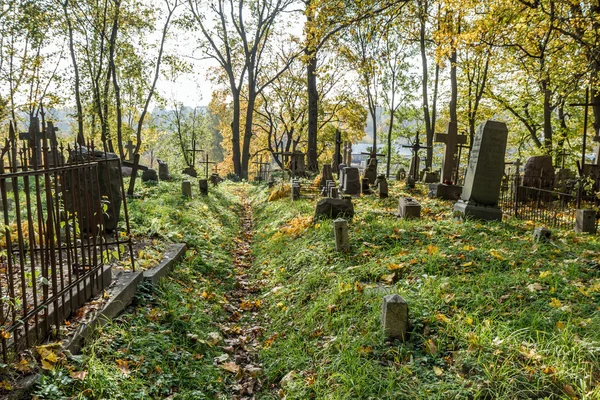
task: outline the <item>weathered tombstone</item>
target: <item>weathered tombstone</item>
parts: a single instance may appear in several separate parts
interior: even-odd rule
[[[337,198],[339,197],[338,188],[334,186],[330,187],[329,188],[328,197],[333,198]]]
[[[576,214],[575,233],[596,233],[596,223],[597,215],[596,210],[590,209],[576,209]]]
[[[127,151],[127,160],[133,162],[134,160],[134,151],[136,147],[130,139],[125,146],[125,148]]]
[[[504,170],[505,155],[508,131],[505,123],[489,120],[478,126],[474,141],[461,198],[454,206],[454,211],[457,216],[464,217],[471,217],[484,220],[502,220],[502,211],[498,206],[498,202]]]
[[[326,187],[328,181],[333,181],[333,177],[331,165],[327,164],[324,164],[322,168],[322,172],[321,177],[319,184],[320,189],[321,188]]]
[[[369,158],[369,163],[364,173],[363,178],[368,180],[368,185],[374,184],[376,179],[377,179],[377,159],[375,158]]]
[[[376,186],[378,190],[379,198],[387,198],[389,194],[388,189],[388,183],[386,178],[384,174],[380,174],[377,178],[375,182],[375,186]]]
[[[291,196],[293,201],[299,199],[300,197],[300,190],[301,188],[300,183],[298,180],[294,180],[292,181],[291,190]]]
[[[158,175],[160,180],[167,181],[173,180],[169,172],[168,168],[168,164],[161,160],[158,160],[159,168]]]
[[[422,180],[426,183],[430,183],[431,184],[437,182],[439,182],[440,178],[440,176],[439,171],[433,171],[425,170],[423,174],[424,176]]]
[[[187,180],[183,180],[185,181],[182,181],[182,193],[185,197],[192,198],[192,189],[191,182]]]
[[[199,182],[199,186],[200,194],[205,196],[208,195],[208,180],[204,179],[200,179]]]
[[[399,181],[404,180],[406,177],[406,172],[404,168],[401,168],[397,171],[396,176],[396,180]]]
[[[406,219],[413,218],[420,219],[421,205],[416,200],[410,197],[400,197],[399,201],[398,210],[398,217]]]
[[[354,216],[354,210],[352,202],[349,196],[341,199],[327,198],[321,200],[317,203],[314,218],[317,219],[322,217],[327,218],[335,219],[339,217],[342,217],[350,219]]]
[[[297,177],[301,177],[306,176],[305,165],[305,160],[304,158],[305,154],[301,152],[296,150],[291,156],[289,164],[289,168],[293,176]]]
[[[551,236],[551,232],[548,228],[544,227],[538,227],[534,229],[533,238],[534,243],[544,243],[550,241]]]
[[[348,228],[348,223],[345,219],[339,218],[334,221],[334,233],[336,245],[336,250],[339,252],[348,252],[350,247],[349,245]]]
[[[359,195],[361,191],[361,184],[360,179],[359,172],[358,168],[354,167],[345,167],[343,170],[343,178],[341,190],[342,194],[349,195]]]
[[[563,193],[570,193],[575,185],[576,179],[576,173],[566,168],[562,168],[555,172],[555,177],[554,188],[559,191]]]
[[[196,169],[192,166],[188,166],[183,170],[183,174],[185,174],[192,177],[198,177]]]
[[[361,191],[363,195],[371,194],[372,192],[369,183],[369,179],[367,178],[362,178],[361,181]]]
[[[529,158],[525,164],[523,178],[523,186],[547,190],[552,190],[555,179],[555,172],[552,159],[552,156],[546,155],[541,156],[534,156]]]
[[[66,174],[65,187],[66,191],[74,190],[76,198],[83,195],[82,191],[89,190],[85,188],[92,188],[92,194],[95,200],[107,199],[107,208],[104,213],[104,229],[109,232],[115,231],[120,217],[120,211],[123,199],[122,192],[122,178],[120,168],[119,157],[113,153],[107,153],[97,150],[93,151],[83,146],[79,146],[70,152],[68,163],[80,162],[87,160],[98,162],[98,181],[99,193],[97,193],[96,186],[96,177],[90,174],[85,174],[85,183],[81,181],[73,180],[70,174]],[[65,208],[70,211],[76,211],[81,215],[87,215],[89,210],[76,210],[77,202],[71,204],[71,196],[67,195],[65,199]],[[87,222],[84,222],[83,228],[88,231],[92,231],[98,229],[94,227],[86,226]],[[93,217],[86,221],[92,221]]]
[[[391,340],[398,339],[403,342],[408,339],[408,329],[409,325],[408,314],[408,304],[402,297],[396,294],[383,296],[382,314],[381,321],[384,334],[386,340]]]
[[[217,173],[213,173],[210,178],[210,180],[213,186],[217,186],[222,180]]]
[[[153,169],[150,168],[144,171],[143,170],[142,176],[141,178],[143,182],[158,182],[158,176],[157,172]]]

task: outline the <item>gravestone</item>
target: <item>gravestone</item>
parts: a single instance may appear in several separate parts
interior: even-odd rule
[[[157,172],[153,169],[150,168],[144,171],[143,170],[142,176],[141,178],[143,182],[158,182],[158,176]]]
[[[348,252],[350,248],[349,244],[348,229],[348,222],[341,218],[337,218],[339,219],[334,220],[334,233],[336,245],[336,250],[339,252]]]
[[[222,180],[217,173],[213,173],[210,178],[210,180],[213,186],[217,186]]]
[[[302,177],[306,176],[305,165],[305,160],[304,158],[305,154],[299,151],[294,151],[290,159],[288,166],[293,176],[298,177]]]
[[[331,198],[337,198],[339,197],[338,188],[334,186],[330,186],[332,187],[329,187],[328,197]]]
[[[199,186],[200,194],[205,196],[208,195],[208,180],[204,179],[200,179],[199,182]]]
[[[343,179],[341,189],[342,194],[349,195],[359,195],[361,191],[361,184],[360,179],[359,172],[358,168],[354,167],[344,167],[343,170]]]
[[[182,181],[182,193],[185,197],[192,198],[192,189],[191,182],[187,180],[183,180],[185,181]]]
[[[322,168],[322,172],[321,177],[319,184],[319,186],[322,190],[322,188],[327,186],[327,182],[332,181],[333,181],[333,177],[331,165],[327,164],[324,164]]]
[[[291,191],[291,195],[292,201],[296,200],[300,198],[300,181],[296,180],[292,180]]]
[[[418,219],[420,218],[421,206],[416,200],[410,197],[400,197],[399,201],[398,210],[398,216],[401,218],[408,219],[413,218]]]
[[[351,219],[354,215],[354,210],[352,202],[349,196],[341,199],[327,198],[321,200],[317,203],[314,218],[317,219],[322,217],[327,218],[335,219],[341,217]]]
[[[505,123],[489,120],[478,126],[473,145],[461,198],[454,206],[454,211],[457,216],[464,217],[471,217],[484,220],[502,220],[502,211],[498,206],[502,178],[504,173],[506,147],[508,131]]]
[[[134,160],[134,151],[136,147],[130,139],[125,146],[125,148],[127,151],[127,160],[133,162]]]
[[[458,127],[456,122],[450,121],[447,126],[446,134],[435,133],[434,139],[436,142],[445,144],[445,149],[441,173],[441,177],[438,176],[437,182],[429,184],[430,191],[428,196],[449,200],[459,200],[462,191],[462,187],[453,182],[453,173],[457,164],[458,146],[466,144],[467,136],[458,134]]]
[[[363,195],[367,195],[372,193],[369,183],[369,179],[363,177],[361,180],[361,191]]]
[[[576,212],[575,233],[596,233],[596,225],[597,215],[596,210],[590,209],[577,209]]]
[[[364,173],[363,178],[367,179],[369,184],[370,185],[374,184],[376,179],[377,179],[377,159],[375,158],[369,158],[369,163]]]
[[[425,170],[423,173],[423,178],[422,180],[426,183],[430,183],[430,184],[434,183],[439,182],[440,178],[440,174],[439,171],[431,171]]]
[[[404,180],[406,177],[406,172],[404,168],[401,168],[397,171],[396,176],[396,180],[399,181]]]
[[[570,193],[573,189],[575,185],[576,181],[576,173],[566,168],[562,168],[555,172],[555,179],[554,186],[555,190],[559,191],[563,193]]]
[[[552,190],[555,179],[555,172],[552,160],[552,156],[546,155],[541,156],[534,156],[529,158],[525,164],[523,178],[523,186],[548,190]]]
[[[195,178],[196,177],[198,176],[196,169],[192,166],[189,166],[185,168],[182,173]]]
[[[408,329],[409,325],[408,314],[408,304],[402,297],[396,294],[392,294],[383,297],[382,313],[381,320],[384,336],[388,340],[400,339],[404,343],[408,338]]]
[[[377,187],[379,198],[387,198],[389,194],[388,189],[388,183],[386,178],[384,174],[380,174],[377,178],[375,182],[375,186]]]
[[[159,168],[158,175],[160,180],[164,181],[168,181],[172,180],[172,178],[169,172],[168,165],[168,164],[161,160],[158,160]]]
[[[343,161],[343,156],[341,150],[342,141],[341,140],[341,132],[338,128],[336,131],[335,148],[331,166],[332,172],[335,172],[337,174],[339,179],[339,165],[344,162]]]

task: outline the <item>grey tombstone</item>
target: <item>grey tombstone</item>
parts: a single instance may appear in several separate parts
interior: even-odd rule
[[[189,198],[192,198],[192,189],[191,182],[187,180],[183,180],[185,181],[182,181],[182,194],[185,196]]]
[[[339,252],[348,252],[350,248],[349,244],[348,229],[348,223],[345,219],[339,218],[334,221],[334,233],[336,245],[336,250]]]
[[[319,185],[321,189],[326,186],[329,181],[333,181],[333,177],[331,165],[329,164],[324,164],[322,168],[322,172],[320,181]]]
[[[502,210],[498,207],[498,203],[505,164],[505,156],[508,131],[505,123],[489,120],[478,126],[474,141],[461,198],[454,206],[454,211],[457,216],[464,217],[471,217],[483,220],[502,220]]]
[[[388,185],[387,179],[386,178],[384,174],[378,176],[375,182],[375,186],[376,186],[378,190],[379,198],[387,198],[389,194]]]
[[[398,212],[398,217],[406,219],[413,218],[418,219],[420,218],[421,206],[416,200],[410,197],[400,197],[399,201]]]
[[[300,197],[300,190],[301,188],[300,183],[298,180],[294,180],[292,181],[291,190],[291,197],[293,201],[299,199]]]
[[[370,188],[369,181],[369,179],[364,177],[361,180],[361,191],[363,195],[371,194],[372,192]]]
[[[372,157],[369,161],[368,165],[364,173],[363,178],[368,180],[369,185],[374,184],[377,177],[377,159]]]
[[[330,187],[329,188],[328,197],[331,198],[337,198],[339,197],[338,188],[334,186]]]
[[[523,186],[537,188],[547,190],[552,190],[554,185],[555,177],[555,172],[552,159],[552,156],[546,155],[541,156],[534,156],[529,158],[524,166],[523,181]]]
[[[591,209],[577,209],[576,212],[575,233],[596,233],[596,223],[597,215],[595,210]]]
[[[188,166],[183,170],[183,174],[184,174],[188,175],[192,177],[198,177],[196,169],[192,166]]]
[[[136,147],[131,140],[128,140],[126,146],[125,144],[125,148],[127,151],[127,160],[133,162],[134,160],[134,151]]]
[[[348,195],[359,195],[361,191],[361,186],[359,172],[358,168],[354,167],[345,167],[343,170],[343,180],[341,190],[342,193]]]
[[[199,186],[200,194],[205,196],[208,195],[208,180],[206,179],[200,179],[199,182]]]
[[[153,169],[146,169],[148,170],[143,171],[142,176],[141,178],[143,182],[158,182],[158,176],[157,172]]]
[[[404,343],[408,338],[408,329],[409,325],[408,314],[408,304],[402,297],[396,294],[383,296],[382,315],[381,320],[384,336],[387,340],[399,339]]]
[[[406,172],[404,168],[400,168],[396,173],[396,180],[399,181],[404,180],[406,177]]]
[[[322,199],[316,204],[314,219],[324,218],[335,219],[341,217],[352,219],[354,215],[354,208],[350,197],[348,196],[341,199],[331,198]]]
[[[167,181],[173,180],[169,172],[168,166],[169,165],[161,160],[158,160],[159,168],[158,175],[160,180]]]

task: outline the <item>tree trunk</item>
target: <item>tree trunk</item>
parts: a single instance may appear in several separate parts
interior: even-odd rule
[[[552,97],[552,93],[548,87],[548,83],[545,79],[542,83],[542,85],[544,96],[544,139],[543,143],[544,149],[547,154],[551,154],[552,150],[553,133],[552,130],[552,107],[551,103]]]
[[[318,126],[318,95],[316,71],[317,67],[317,56],[316,51],[308,52],[307,72],[308,106],[308,128],[307,151],[307,169],[314,172],[318,171],[318,152],[317,148]]]
[[[239,177],[241,177],[242,173],[240,151],[240,116],[241,112],[240,107],[240,94],[238,90],[232,90],[233,104],[233,117],[231,125],[232,131],[232,158],[234,170],[234,174]]]
[[[248,101],[246,113],[246,119],[243,143],[241,165],[241,179],[248,179],[248,168],[250,157],[250,146],[252,135],[252,127],[254,111],[254,107],[256,99],[256,94],[253,88],[255,82],[249,80],[249,87]]]
[[[450,57],[451,68],[450,69],[451,93],[451,97],[449,106],[450,122],[458,122],[457,117],[457,101],[458,95],[457,72],[457,52],[454,48]]]
[[[392,100],[392,106],[390,110],[390,120],[388,130],[387,141],[387,145],[388,151],[386,165],[386,176],[389,180],[390,176],[391,161],[392,147],[392,135],[394,119],[394,110],[393,108],[394,100]]]
[[[77,142],[80,146],[85,144],[83,122],[83,114],[80,93],[80,83],[79,70],[75,54],[73,34],[73,29],[68,10],[68,0],[66,0],[63,6],[69,34],[69,47],[73,68],[75,84],[75,99],[77,111],[77,123],[78,127],[77,138]]]

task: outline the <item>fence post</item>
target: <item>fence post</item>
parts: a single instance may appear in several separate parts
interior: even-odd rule
[[[520,172],[520,167],[521,163],[520,159],[517,159],[514,164],[515,166],[515,176],[513,186],[514,184],[514,217],[518,219],[518,210],[519,194]]]

